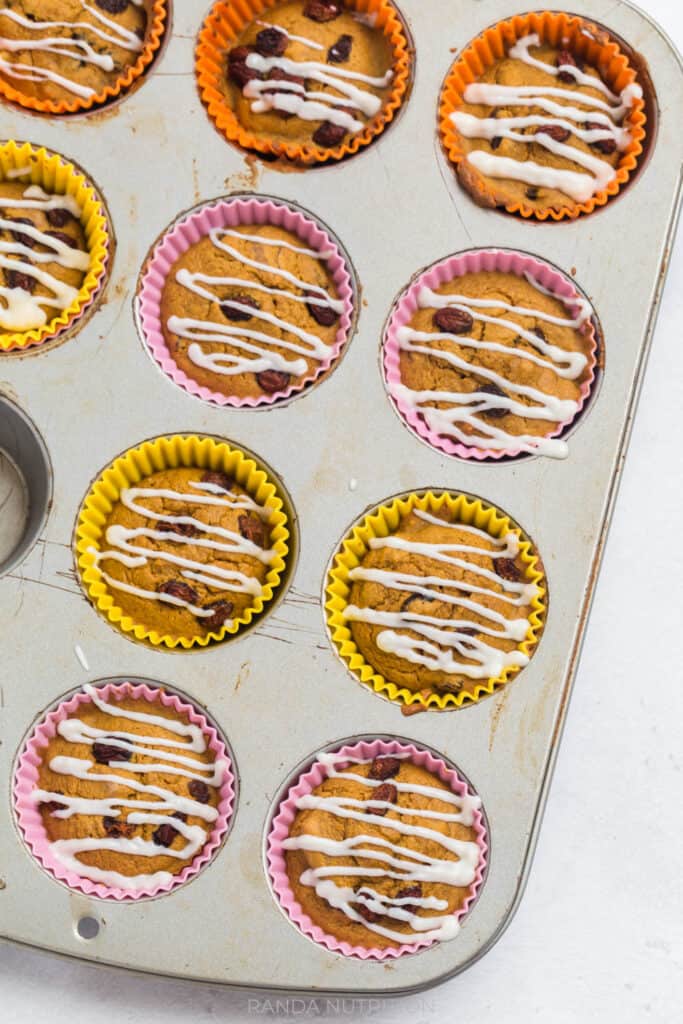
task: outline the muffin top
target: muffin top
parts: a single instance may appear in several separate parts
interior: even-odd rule
[[[57,723],[57,733],[42,751],[37,784],[31,798],[39,807],[52,858],[65,869],[94,882],[135,891],[166,884],[199,854],[217,818],[220,790],[226,775],[227,761],[217,760],[202,729],[176,710],[161,703],[133,697],[106,701],[94,686],[83,687],[90,699]]]
[[[539,588],[526,578],[526,566],[520,554],[520,540],[514,532],[499,539],[473,526],[448,520],[446,511],[435,515],[417,508],[402,518],[396,530],[385,537],[371,537],[368,551],[348,574],[351,585],[349,601],[343,612],[355,643],[368,664],[387,681],[410,690],[441,693],[471,691],[478,683],[496,679],[507,669],[524,667],[530,659],[519,647],[528,634],[530,606]]]
[[[147,19],[144,0],[6,0],[0,11],[0,75],[25,95],[42,101],[57,102],[92,98],[124,75],[128,67],[136,63],[144,47]]]
[[[576,296],[566,303],[529,277],[498,271],[479,271],[465,274],[434,289],[423,285],[417,296],[418,308],[408,323],[395,330],[399,351],[400,382],[389,384],[389,391],[403,409],[419,414],[432,435],[473,448],[497,451],[514,450],[565,458],[567,443],[550,436],[577,414],[582,402],[582,387],[592,373],[594,339],[589,324],[592,311],[589,302]]]
[[[371,20],[358,13],[346,10],[341,0],[292,0],[264,12],[263,17],[250,23],[239,36],[227,55],[226,76],[223,86],[225,97],[240,123],[255,135],[285,142],[311,143],[324,149],[334,149],[360,131],[377,115],[388,98],[393,77],[391,45],[381,30],[373,27]]]
[[[239,484],[224,473],[183,467],[155,472],[134,487],[124,488],[106,521],[101,551],[90,548],[105,584],[115,592],[115,601],[132,620],[171,638],[206,636],[231,626],[262,593],[269,566],[277,556],[269,547],[271,510],[254,501]]]
[[[234,229],[216,228],[188,249],[174,264],[166,279],[161,298],[161,324],[165,342],[176,364],[190,377],[211,390],[239,398],[261,398],[297,387],[316,376],[322,365],[330,360],[344,306],[324,259],[333,254],[313,251],[294,233],[273,225],[242,225]]]
[[[626,121],[635,100],[642,97],[641,87],[633,82],[617,96],[608,88],[597,69],[583,63],[573,52],[544,43],[536,33],[517,40],[505,56],[486,69],[483,75],[464,89],[464,104],[451,115],[466,157],[457,167],[461,180],[477,199],[483,180],[497,205],[519,202],[534,209],[557,209],[586,201],[611,183],[623,152],[632,140]]]
[[[476,840],[475,821],[480,799],[468,793],[459,796],[440,777],[401,754],[365,760],[324,753],[319,758],[326,766],[327,779],[296,801],[297,813],[283,845],[290,887],[304,912],[328,934],[356,946],[382,949],[416,941],[449,940],[460,930],[456,914],[470,896],[482,855]]]
[[[88,248],[80,220],[82,213],[77,201],[71,196],[47,194],[39,185],[26,186],[17,182],[3,181],[0,185],[0,329],[9,332],[20,332],[42,327],[76,301],[90,263]]]

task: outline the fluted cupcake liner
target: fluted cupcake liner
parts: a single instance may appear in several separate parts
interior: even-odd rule
[[[541,562],[531,543],[516,524],[500,510],[476,498],[463,494],[427,491],[396,498],[378,507],[364,517],[343,540],[333,560],[327,579],[325,604],[327,627],[335,649],[355,677],[379,695],[406,707],[418,706],[428,710],[445,710],[475,703],[499,689],[521,671],[516,665],[508,667],[497,677],[484,681],[473,680],[458,692],[438,693],[414,692],[387,679],[370,664],[354,642],[352,632],[344,616],[351,590],[350,570],[359,565],[370,549],[370,538],[387,536],[397,529],[402,518],[416,509],[435,515],[444,510],[449,513],[450,521],[476,526],[498,539],[511,532],[520,539],[519,554],[526,567],[525,581],[537,584],[538,592],[530,606],[528,631],[525,639],[518,645],[518,650],[530,658],[538,643],[544,626],[547,607],[547,591]]]
[[[297,813],[297,800],[310,793],[327,778],[327,767],[319,761],[315,761],[289,789],[278,808],[271,825],[267,842],[267,858],[269,874],[274,892],[282,908],[293,923],[308,937],[332,952],[364,960],[387,961],[417,952],[435,944],[434,940],[421,940],[392,947],[383,948],[355,946],[326,932],[312,921],[297,901],[290,885],[283,846]],[[454,768],[428,750],[398,739],[375,739],[345,744],[335,751],[339,756],[369,760],[379,757],[401,755],[434,774],[461,797],[471,792],[470,787]],[[454,915],[459,922],[467,916],[478,896],[486,874],[489,845],[487,830],[483,814],[480,810],[475,810],[473,827],[480,853],[476,875],[465,901]]]
[[[117,629],[155,647],[188,649],[222,641],[237,633],[263,611],[274,596],[286,567],[289,551],[289,525],[283,502],[274,483],[254,459],[225,442],[209,437],[173,435],[146,441],[115,459],[102,473],[92,486],[80,510],[76,531],[77,568],[84,588],[91,603]],[[276,553],[275,561],[270,566],[260,594],[241,615],[219,629],[203,635],[177,637],[161,633],[142,622],[137,622],[118,606],[116,596],[103,579],[93,552],[101,550],[107,518],[125,488],[135,485],[152,473],[179,467],[194,468],[223,472],[235,479],[256,502],[270,510],[269,526],[272,547]]]
[[[143,683],[113,682],[97,687],[98,695],[109,703],[129,698],[160,704],[188,718],[189,722],[200,727],[215,758],[226,763],[223,781],[219,790],[218,816],[201,850],[196,857],[167,883],[139,889],[112,887],[81,876],[68,868],[54,856],[42,819],[39,805],[31,797],[38,785],[39,769],[49,743],[57,734],[58,725],[82,706],[92,702],[90,696],[81,689],[47,714],[32,731],[25,743],[18,759],[13,788],[14,805],[19,829],[28,848],[44,870],[73,890],[102,899],[123,902],[159,896],[177,888],[196,876],[212,859],[225,837],[233,814],[235,795],[235,778],[230,757],[221,736],[196,707],[173,693]]]
[[[0,77],[0,97],[36,112],[51,115],[66,115],[93,111],[127,93],[149,67],[159,51],[169,19],[169,14],[167,0],[144,0],[144,5],[148,18],[148,23],[145,39],[145,44],[136,61],[128,66],[120,78],[91,97],[75,96],[71,99],[58,101],[42,100],[21,91],[20,84],[11,84],[16,80]]]
[[[339,358],[351,335],[354,323],[354,291],[350,269],[339,247],[327,231],[310,216],[283,202],[245,196],[216,201],[202,205],[175,224],[166,232],[153,251],[144,270],[137,299],[137,307],[144,340],[151,354],[167,376],[187,392],[205,401],[224,406],[257,408],[281,402],[305,389],[326,374]],[[302,381],[279,391],[257,397],[229,395],[202,385],[178,366],[168,349],[161,322],[161,300],[166,281],[174,263],[214,228],[232,228],[247,226],[272,225],[293,232],[311,249],[319,252],[331,274],[339,296],[344,305],[335,341],[327,358]]]
[[[464,104],[464,90],[490,67],[503,57],[517,40],[535,32],[543,42],[568,49],[600,72],[607,86],[617,94],[636,81],[636,72],[615,41],[602,29],[579,17],[562,12],[540,11],[517,15],[491,26],[474,39],[455,61],[444,82],[439,104],[439,125],[442,142],[449,159],[457,168],[467,158],[460,142],[460,136],[450,116]],[[559,221],[566,218],[574,219],[604,205],[619,192],[635,171],[642,152],[646,121],[645,100],[636,98],[624,122],[631,135],[630,143],[622,154],[611,183],[586,201],[569,203],[560,209],[537,209],[524,202],[510,202],[504,207],[508,212],[530,218]],[[489,207],[498,205],[493,192],[482,177],[478,175],[479,203]]]
[[[15,183],[39,186],[49,193],[68,195],[77,202],[82,212],[81,221],[89,252],[90,264],[76,299],[69,307],[50,319],[45,325],[31,330],[0,332],[0,353],[26,349],[43,344],[70,330],[92,305],[102,289],[110,260],[113,241],[110,236],[110,226],[100,197],[94,187],[78,169],[62,157],[43,148],[11,140],[0,145],[0,180],[8,179]]]
[[[411,76],[411,59],[407,37],[397,10],[389,0],[345,0],[346,8],[372,18],[374,28],[381,29],[392,45],[394,74],[391,93],[376,116],[348,140],[333,148],[324,148],[311,143],[300,143],[292,141],[278,141],[253,133],[242,125],[229,105],[220,87],[225,74],[226,54],[246,26],[283,0],[219,0],[212,9],[201,30],[196,55],[196,72],[200,95],[216,127],[229,141],[267,156],[282,157],[301,165],[313,165],[329,161],[337,161],[354,154],[371,143],[392,121],[406,98]]]
[[[433,447],[451,456],[479,460],[512,458],[521,454],[520,448],[492,449],[465,445],[430,429],[421,415],[404,401],[397,390],[401,384],[399,330],[408,324],[419,308],[419,294],[424,287],[434,290],[466,274],[485,271],[511,273],[523,278],[528,277],[562,301],[574,317],[578,311],[577,302],[582,298],[572,280],[543,260],[515,250],[491,249],[476,249],[457,254],[440,261],[416,277],[397,301],[385,332],[383,358],[385,380],[391,400],[402,418],[415,433]],[[598,340],[593,322],[589,318],[583,327],[590,347],[587,375],[581,384],[577,410],[570,420],[560,423],[546,437],[559,437],[576,421],[591,395],[597,367]]]

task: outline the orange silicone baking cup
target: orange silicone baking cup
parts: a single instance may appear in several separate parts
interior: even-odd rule
[[[346,142],[328,150],[310,143],[302,144],[291,141],[278,142],[266,136],[252,133],[242,125],[229,105],[220,87],[225,75],[225,54],[246,27],[265,12],[281,4],[284,0],[218,0],[201,29],[196,55],[196,71],[200,95],[214,123],[230,142],[268,156],[285,157],[293,162],[306,165],[339,160],[356,153],[379,136],[394,118],[407,94],[411,69],[409,46],[402,22],[395,7],[387,0],[346,0],[347,8],[374,17],[374,25],[388,37],[393,49],[393,86],[391,94],[376,116]]]
[[[106,86],[102,91],[89,98],[79,97],[58,102],[42,100],[25,94],[4,79],[0,77],[0,97],[35,111],[51,115],[82,113],[111,102],[130,89],[151,64],[161,44],[168,20],[168,7],[167,0],[145,0],[144,6],[148,16],[148,25],[145,37],[145,45],[138,58],[114,84]]]
[[[466,155],[461,146],[459,134],[450,116],[464,104],[464,90],[470,84],[478,80],[488,68],[503,58],[518,39],[536,32],[542,41],[555,47],[562,46],[598,70],[609,88],[617,94],[636,80],[636,72],[615,41],[609,37],[606,31],[581,18],[567,14],[542,11],[515,16],[486,29],[461,53],[449,72],[442,90],[439,108],[439,121],[441,138],[449,159],[457,168],[464,160]],[[622,155],[614,177],[608,186],[584,202],[568,204],[559,209],[536,209],[523,202],[511,202],[503,207],[509,212],[527,218],[562,220],[590,213],[616,195],[634,171],[642,151],[646,120],[644,99],[636,99],[624,123],[630,130],[631,142]],[[485,206],[499,206],[494,190],[478,175],[479,196],[473,197]]]

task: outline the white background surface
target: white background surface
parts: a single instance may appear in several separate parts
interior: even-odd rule
[[[262,995],[145,977],[70,962],[6,945],[0,947],[0,1020],[5,1024],[120,1024],[266,1020],[280,1017],[421,1024],[563,1024],[571,1022],[610,1024],[671,1024],[683,1014],[683,909],[681,905],[681,836],[683,832],[683,788],[681,784],[681,732],[683,693],[680,676],[683,546],[671,533],[671,524],[679,522],[683,488],[678,427],[683,406],[683,237],[679,237],[673,256],[653,349],[546,816],[526,895],[508,931],[484,960],[450,983],[419,998],[373,1003],[293,1000],[277,1006]],[[641,0],[641,6],[658,20],[683,50],[683,4],[678,0]]]

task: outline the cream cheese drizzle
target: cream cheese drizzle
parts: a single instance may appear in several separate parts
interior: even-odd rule
[[[389,590],[405,592],[451,605],[457,617],[447,620],[406,609],[390,613],[371,606],[346,605],[343,615],[348,622],[363,622],[382,627],[375,639],[377,648],[408,662],[449,675],[459,674],[474,679],[497,678],[506,668],[526,666],[529,657],[517,649],[505,651],[488,642],[487,638],[504,639],[519,643],[525,639],[529,628],[528,618],[516,612],[528,607],[538,592],[537,584],[507,580],[496,572],[479,566],[472,557],[484,555],[494,560],[515,558],[520,548],[518,536],[512,532],[498,539],[479,529],[459,523],[450,523],[416,508],[412,513],[420,519],[443,528],[462,531],[472,536],[473,544],[420,542],[393,536],[372,538],[368,543],[372,550],[391,549],[426,558],[435,563],[451,565],[470,573],[466,580],[427,574],[371,568],[360,565],[348,571],[351,582],[374,582]],[[492,597],[511,608],[510,617],[480,603],[479,597]],[[473,619],[474,614],[483,619],[483,623]],[[484,539],[489,546],[477,546]],[[477,632],[476,636],[469,635],[469,629]]]
[[[49,290],[49,295],[35,295],[20,286],[0,285],[0,297],[5,301],[0,306],[0,328],[7,330],[31,330],[45,325],[49,319],[44,307],[50,307],[60,311],[66,309],[78,298],[79,290],[41,268],[40,264],[56,263],[65,268],[87,272],[90,264],[89,253],[72,247],[38,228],[4,217],[0,212],[0,230],[12,231],[29,237],[50,251],[40,253],[13,237],[0,243],[0,268],[18,272],[31,278]],[[81,210],[74,198],[67,195],[48,195],[38,186],[30,186],[23,192],[23,198],[0,198],[0,207],[8,206],[14,209],[29,209],[46,211],[58,208],[66,209],[80,220]]]
[[[556,67],[534,58],[529,52],[530,46],[540,46],[539,34],[531,34],[517,41],[508,55],[555,77],[562,73],[570,73],[578,86],[586,86],[603,94],[605,100],[575,90],[544,85],[512,86],[477,82],[467,85],[463,95],[466,103],[498,107],[539,107],[550,116],[535,115],[505,118],[481,117],[459,110],[451,114],[451,120],[463,137],[484,139],[505,138],[525,144],[537,143],[552,153],[582,167],[582,171],[544,166],[532,160],[521,160],[476,150],[467,154],[466,159],[485,176],[517,180],[530,185],[559,190],[578,202],[585,201],[609,185],[616,173],[611,163],[566,142],[559,142],[546,132],[526,134],[518,130],[530,127],[555,126],[571,132],[573,136],[589,144],[613,138],[618,150],[623,152],[630,143],[631,135],[622,122],[636,99],[642,97],[642,88],[634,82],[616,96],[598,77],[588,74],[569,64]],[[586,128],[588,121],[600,127]]]
[[[30,32],[47,31],[64,28],[81,32],[88,32],[107,43],[132,52],[141,52],[144,44],[137,35],[86,2],[81,0],[82,8],[99,22],[103,28],[84,21],[34,21],[8,9],[0,9],[0,16],[8,19]],[[13,39],[0,36],[0,49],[11,53],[36,52],[43,51],[68,58],[78,63],[85,62],[108,72],[115,70],[115,63],[111,54],[98,52],[87,39],[66,37],[57,35],[33,39]],[[0,61],[0,71],[16,79],[37,82],[51,81],[77,96],[86,99],[95,95],[97,90],[81,84],[69,77],[35,65],[8,62],[3,57]],[[137,6],[142,6],[143,0],[129,0]]]
[[[118,704],[105,702],[94,687],[86,685],[84,690],[99,710],[115,718],[159,727],[181,738],[177,740],[119,730],[105,730],[87,725],[77,715],[60,721],[56,732],[69,743],[90,745],[102,741],[136,755],[156,758],[158,763],[142,763],[111,758],[108,763],[109,772],[95,771],[93,761],[64,755],[54,757],[48,766],[57,774],[103,786],[102,797],[89,798],[36,788],[30,797],[37,804],[54,801],[62,806],[50,812],[53,818],[68,819],[80,815],[102,815],[135,825],[169,825],[183,836],[186,844],[176,850],[139,837],[83,837],[50,841],[51,853],[66,869],[95,882],[136,891],[152,886],[167,884],[174,876],[166,871],[131,876],[85,864],[78,854],[101,851],[140,857],[165,856],[181,860],[191,860],[206,843],[207,831],[200,826],[192,826],[172,815],[177,813],[198,817],[210,825],[219,817],[216,808],[175,792],[165,786],[149,785],[120,774],[117,769],[134,774],[160,772],[203,782],[209,787],[220,788],[228,764],[220,759],[211,764],[186,756],[187,752],[204,753],[207,748],[205,736],[197,725],[142,712],[124,709]],[[111,794],[112,787],[118,785],[149,798],[138,801]]]
[[[176,273],[176,281],[193,293],[214,303],[225,304],[249,315],[251,320],[283,332],[285,336],[279,338],[263,330],[240,323],[174,316],[169,317],[166,324],[168,331],[191,342],[186,353],[195,365],[225,376],[274,370],[297,376],[303,376],[308,368],[307,359],[323,362],[330,357],[330,346],[317,335],[277,315],[245,305],[234,299],[220,299],[215,290],[228,286],[240,287],[304,304],[330,308],[339,316],[344,312],[344,301],[335,298],[324,288],[302,279],[282,268],[262,262],[241,252],[226,239],[236,239],[289,251],[320,260],[328,259],[333,253],[317,251],[285,241],[223,228],[214,228],[208,234],[214,247],[246,267],[275,276],[290,286],[304,290],[309,295],[299,295],[287,288],[271,288],[249,278],[211,275],[183,268]],[[200,342],[226,345],[239,351],[235,352],[207,352]],[[291,358],[273,350],[274,344],[292,354]]]
[[[298,61],[284,56],[268,58],[252,51],[246,59],[246,66],[264,75],[275,69],[294,76],[317,82],[333,90],[332,94],[324,90],[307,91],[305,85],[276,79],[252,79],[242,88],[243,95],[252,100],[251,108],[254,113],[263,113],[273,109],[287,112],[307,121],[327,121],[355,133],[363,128],[363,122],[347,110],[350,106],[369,118],[375,116],[382,107],[382,99],[364,87],[385,89],[393,79],[393,72],[390,68],[383,76],[370,76],[331,64],[313,61]]]
[[[201,583],[216,590],[261,596],[263,587],[258,579],[240,571],[224,568],[216,564],[200,562],[162,549],[136,545],[135,541],[139,538],[184,546],[188,545],[231,555],[244,555],[269,565],[277,555],[273,549],[265,550],[237,532],[215,525],[209,525],[190,515],[173,515],[156,512],[139,503],[138,499],[159,498],[191,505],[218,506],[250,512],[267,521],[272,510],[258,504],[248,495],[237,495],[215,484],[193,481],[189,484],[201,493],[183,492],[159,488],[127,488],[121,492],[120,501],[129,510],[162,524],[192,526],[198,535],[190,537],[178,533],[145,527],[129,528],[116,524],[107,529],[105,538],[109,548],[98,552],[93,546],[88,549],[105,582],[112,588],[143,599],[157,601],[188,610],[197,618],[210,618],[216,610],[201,607],[174,595],[145,589],[112,577],[102,567],[102,563],[114,561],[128,568],[145,568],[152,560],[179,567],[183,579]]]
[[[399,793],[424,796],[454,807],[452,812],[414,809],[374,798],[360,800],[345,796],[326,796],[310,793],[297,798],[296,807],[300,810],[320,810],[335,817],[381,827],[411,839],[417,837],[436,844],[457,859],[427,855],[376,834],[359,833],[341,841],[308,833],[283,840],[284,849],[319,853],[331,858],[352,858],[360,863],[353,865],[324,864],[304,871],[300,877],[301,884],[315,889],[317,895],[331,906],[342,911],[347,918],[391,940],[402,943],[417,939],[432,941],[453,939],[460,929],[455,914],[448,913],[448,901],[434,897],[416,896],[390,897],[367,885],[355,890],[348,886],[337,886],[334,877],[356,877],[399,880],[406,888],[419,883],[438,883],[466,888],[475,881],[480,852],[476,842],[457,839],[427,826],[413,823],[415,818],[472,826],[481,799],[468,793],[463,796],[433,787],[401,782],[395,778],[390,781]],[[338,770],[338,766],[369,764],[369,760],[325,753],[318,758],[326,767],[326,777],[357,781],[370,790],[381,786],[381,781],[362,777],[357,772]],[[383,924],[363,918],[359,906],[391,920],[408,923],[411,932],[397,932]],[[382,819],[372,814],[371,809],[391,810],[398,814],[398,818]],[[419,915],[412,908],[441,912],[426,916]]]
[[[497,299],[482,299],[456,294],[442,295],[424,286],[418,294],[418,309],[454,309],[469,314],[474,321],[503,327],[528,342],[536,350],[531,352],[510,345],[480,340],[466,333],[455,336],[447,333],[418,331],[406,325],[395,331],[400,350],[436,358],[468,374],[473,373],[505,391],[505,396],[474,389],[471,393],[442,390],[414,390],[401,383],[389,384],[390,394],[403,406],[418,413],[432,432],[470,447],[495,450],[517,450],[564,459],[568,453],[567,443],[558,438],[539,437],[529,434],[514,435],[500,426],[501,420],[487,422],[481,415],[491,410],[504,410],[527,419],[546,420],[560,423],[570,421],[581,407],[578,401],[560,398],[540,388],[515,381],[509,373],[494,371],[479,364],[475,358],[471,363],[458,353],[458,348],[472,349],[476,352],[499,352],[521,368],[524,363],[532,363],[560,378],[574,380],[581,378],[589,359],[583,352],[566,350],[547,342],[544,338],[503,315],[509,313],[522,317],[532,317],[542,322],[578,330],[591,318],[593,311],[589,301],[573,295],[570,304],[575,315],[563,318],[538,309],[512,305]],[[527,282],[542,293],[566,301],[543,287],[526,273]],[[451,342],[452,348],[436,348],[437,343]],[[532,404],[525,404],[520,398],[527,398]]]

